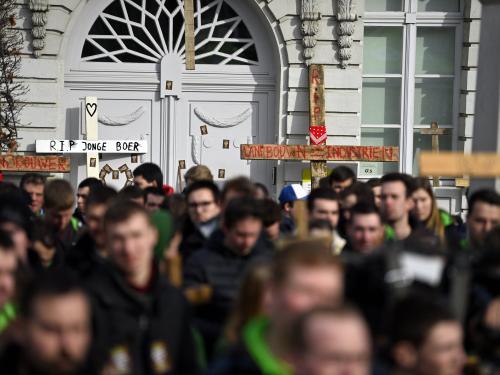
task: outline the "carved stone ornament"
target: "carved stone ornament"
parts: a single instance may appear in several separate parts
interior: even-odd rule
[[[352,56],[351,48],[353,43],[353,36],[355,29],[355,23],[358,17],[355,8],[355,0],[336,0],[337,4],[338,37],[337,43],[339,48],[338,51],[338,58],[342,68],[346,68]]]
[[[301,30],[303,37],[303,46],[304,48],[303,55],[306,65],[311,65],[314,54],[314,48],[317,42],[316,37],[319,31],[321,15],[318,9],[317,0],[302,0],[301,9]]]
[[[39,58],[45,46],[46,29],[45,26],[47,22],[47,15],[49,8],[49,0],[30,0],[29,5],[30,9],[32,13],[32,29],[31,31],[33,38],[32,44],[33,48],[33,53],[35,58]]]

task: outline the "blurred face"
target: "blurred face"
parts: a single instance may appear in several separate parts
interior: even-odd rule
[[[79,211],[83,213],[84,211],[85,213],[85,204],[88,197],[90,191],[90,187],[81,187],[83,188],[78,188],[77,193],[77,206]]]
[[[265,231],[267,235],[270,240],[275,241],[279,239],[280,235],[280,222],[278,221],[265,228]]]
[[[355,214],[352,219],[347,228],[347,234],[354,251],[366,254],[370,253],[377,249],[382,244],[384,237],[384,227],[378,214],[373,213],[371,214]]]
[[[15,275],[17,268],[17,264],[18,260],[14,251],[6,251],[0,248],[0,310],[5,303],[12,299],[14,295],[15,291]]]
[[[44,184],[36,184],[28,183],[23,186],[23,190],[27,192],[31,199],[31,202],[29,206],[33,213],[39,213],[43,206],[44,200]]]
[[[90,330],[90,311],[88,301],[81,293],[72,293],[67,295],[54,297],[47,296],[35,301],[33,316],[27,319],[25,330],[25,342],[24,347],[27,352],[28,362],[40,372],[60,375],[73,373],[79,369],[86,359],[89,347],[91,335]]]
[[[105,247],[106,238],[104,228],[104,217],[108,207],[106,204],[92,204],[87,207],[86,222],[87,220],[87,227],[90,235],[95,242],[97,247],[101,249]]]
[[[315,307],[320,306],[329,305],[336,306],[342,303],[344,287],[343,274],[339,268],[332,266],[313,266],[309,267],[296,265],[292,267],[289,271],[286,281],[281,285],[272,287],[270,292],[271,310],[271,314],[274,320],[289,324],[299,315]]]
[[[67,208],[69,209],[61,210],[51,209],[47,209],[45,218],[52,227],[58,232],[64,231],[70,223],[73,213],[73,208]]]
[[[0,228],[9,234],[11,238],[14,243],[16,256],[18,257],[18,259],[24,262],[27,260],[27,252],[30,245],[30,241],[25,230],[13,223],[5,222],[0,225]]]
[[[305,327],[306,351],[298,358],[297,375],[368,375],[371,371],[371,356],[370,339],[365,325],[355,317],[336,317],[319,315],[311,319]]]
[[[134,176],[134,184],[143,190],[147,188],[148,187],[157,187],[156,181],[149,182],[142,176]]]
[[[413,207],[413,203],[412,199],[406,197],[406,189],[404,183],[399,181],[395,181],[393,182],[387,182],[382,185],[381,198],[381,213],[389,223],[394,223],[403,220],[408,217],[408,214]]]
[[[189,215],[192,222],[198,224],[207,222],[212,219],[216,217],[220,214],[220,205],[215,200],[212,191],[209,189],[199,189],[192,192],[187,198],[188,204]]]
[[[237,222],[230,228],[224,227],[225,237],[225,242],[226,246],[234,251],[241,256],[248,255],[257,242],[263,228],[262,221],[258,219],[250,217],[241,220]]]
[[[141,214],[135,214],[126,221],[119,223],[108,223],[105,228],[107,237],[106,250],[107,248],[110,257],[120,270],[125,274],[126,278],[132,278],[150,271],[152,265],[153,255],[153,249],[157,240],[157,235],[156,231],[150,224],[145,216]]]
[[[491,230],[500,224],[500,206],[491,205],[485,202],[477,201],[474,205],[472,210],[467,217],[467,224],[471,241],[476,245],[480,245],[483,243],[486,236]]]
[[[333,228],[337,228],[337,226],[339,219],[339,205],[338,201],[326,199],[315,199],[313,207],[310,213],[312,219],[317,219],[329,221],[333,227]]]
[[[419,221],[425,221],[429,219],[431,215],[433,207],[433,203],[432,198],[425,189],[419,189],[414,192],[412,196],[414,203],[414,207],[413,211]]]
[[[442,322],[435,325],[431,330],[427,338],[419,351],[416,365],[417,369],[416,374],[422,375],[426,374],[441,375],[457,375],[462,374],[462,370],[465,364],[466,359],[463,348],[462,340],[463,340],[461,327],[456,322]]]
[[[165,197],[161,195],[154,194],[148,193],[150,194],[147,194],[145,207],[148,211],[149,212],[153,212],[159,209],[163,203]]]
[[[349,178],[349,179],[342,181],[336,181],[332,182],[331,186],[334,191],[338,193],[339,193],[345,189],[353,184],[353,179]]]
[[[376,206],[380,208],[381,202],[381,190],[382,190],[381,186],[376,186],[372,188],[372,191],[374,195],[374,201]]]

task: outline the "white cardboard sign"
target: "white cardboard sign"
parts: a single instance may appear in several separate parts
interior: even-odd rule
[[[94,141],[86,140],[36,140],[36,153],[101,153],[109,153],[144,154],[148,152],[146,140],[98,140]]]

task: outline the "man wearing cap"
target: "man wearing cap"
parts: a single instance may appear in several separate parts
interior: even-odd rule
[[[291,184],[285,186],[282,190],[279,196],[279,200],[283,215],[282,221],[280,225],[280,232],[283,234],[292,234],[295,230],[295,223],[293,218],[294,214],[294,202],[298,200],[305,200],[308,196],[308,192],[299,184]]]

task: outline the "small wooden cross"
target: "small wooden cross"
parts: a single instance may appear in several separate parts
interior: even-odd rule
[[[432,137],[432,152],[437,153],[439,153],[439,135],[443,135],[448,133],[447,129],[439,128],[439,127],[436,121],[432,121],[430,129],[422,129],[420,130],[420,134],[425,135],[431,135]],[[437,176],[433,176],[433,186],[435,187],[439,186],[439,177]]]

